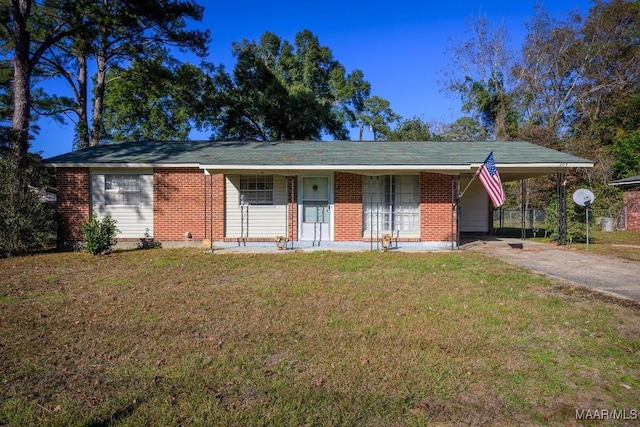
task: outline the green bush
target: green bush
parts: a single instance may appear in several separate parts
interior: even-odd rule
[[[90,217],[82,226],[85,244],[85,250],[94,255],[108,253],[117,242],[115,235],[117,234],[116,221],[109,216],[104,217],[101,221],[98,219],[96,214],[93,211]]]
[[[566,211],[567,219],[567,230],[566,241],[575,243],[578,242],[586,242],[585,209],[577,207],[570,198],[568,198]],[[555,194],[550,203],[546,209],[546,217],[544,227],[547,231],[547,237],[554,241],[558,241],[558,220],[557,197]]]
[[[10,158],[0,156],[0,257],[19,255],[49,247],[55,236],[55,207],[43,201],[42,196],[46,185],[46,172],[36,160],[31,161],[25,170],[16,170],[11,166]]]

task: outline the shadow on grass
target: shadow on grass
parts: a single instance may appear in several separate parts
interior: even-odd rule
[[[109,416],[105,417],[101,417],[98,419],[87,422],[83,427],[105,427],[112,426],[132,415],[135,410],[143,404],[142,399],[138,398],[133,400],[133,402],[126,406],[122,408],[116,410]]]

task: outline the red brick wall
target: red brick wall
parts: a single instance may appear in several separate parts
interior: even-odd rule
[[[334,241],[361,241],[363,237],[362,210],[362,176],[348,173],[336,172],[334,176]]]
[[[57,175],[57,181],[56,186],[58,191],[57,198],[57,208],[59,217],[58,226],[58,241],[62,246],[66,242],[83,241],[83,234],[81,230],[81,225],[89,218],[90,212],[90,176],[88,168],[59,168],[56,173]]]
[[[287,238],[297,242],[298,234],[298,178],[295,176],[286,176],[286,184],[288,189],[289,199],[287,206],[287,219],[288,223],[287,232]],[[291,188],[291,181],[293,184],[293,188]]]
[[[187,240],[184,233],[190,233],[193,240],[202,240],[204,236],[204,223],[205,219],[204,210],[204,172],[197,168],[155,168],[154,173],[153,195],[154,201],[154,238],[158,241],[172,241]],[[214,217],[214,223],[219,222]]]
[[[205,234],[204,238],[210,241],[218,241],[224,239],[224,226],[225,222],[224,213],[225,178],[223,174],[216,174],[212,175],[207,175],[203,178],[204,182],[205,201],[204,216],[206,223],[204,224],[205,230]]]
[[[634,188],[629,188],[624,190],[623,199],[627,214],[627,230],[636,231],[640,231],[640,187],[636,187]]]
[[[225,210],[225,176],[222,174],[213,175],[213,219],[213,234],[214,241],[220,241],[224,238],[225,222],[225,218],[224,214]]]
[[[455,213],[452,207],[452,190],[451,177],[446,175],[430,173],[420,173],[420,232],[421,240],[435,242],[450,241],[456,236],[452,236],[452,230],[455,232],[455,228],[452,229],[452,221],[455,221]]]

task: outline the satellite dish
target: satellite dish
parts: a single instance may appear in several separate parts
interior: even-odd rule
[[[592,204],[595,199],[594,194],[590,190],[586,189],[577,189],[573,194],[573,199],[575,203],[581,206],[588,206]]]

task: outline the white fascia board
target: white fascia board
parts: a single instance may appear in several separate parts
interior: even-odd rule
[[[542,169],[546,168],[565,169],[571,168],[590,167],[594,167],[594,162],[582,163],[572,163],[560,162],[558,163],[521,163],[517,164],[513,163],[504,164],[496,163],[496,167],[500,172],[500,169],[524,169],[529,168]],[[484,164],[482,163],[475,163],[470,166],[473,168],[478,168]]]
[[[472,168],[468,165],[199,165],[200,169],[220,171],[279,171],[286,170],[309,171],[376,171],[395,170],[418,171],[466,171]]]
[[[640,180],[633,180],[635,181],[630,181],[613,183],[609,183],[608,185],[613,186],[618,186],[635,185],[640,184]]]
[[[172,164],[156,163],[45,163],[44,167],[65,168],[141,168],[197,168],[201,165],[198,163],[181,163],[177,164],[173,163]]]
[[[98,168],[89,168],[91,174],[111,174],[109,173],[115,174],[119,173],[130,174],[153,174],[153,168],[148,167],[144,168],[140,167],[141,168],[133,168],[129,167],[125,168],[103,167]]]

